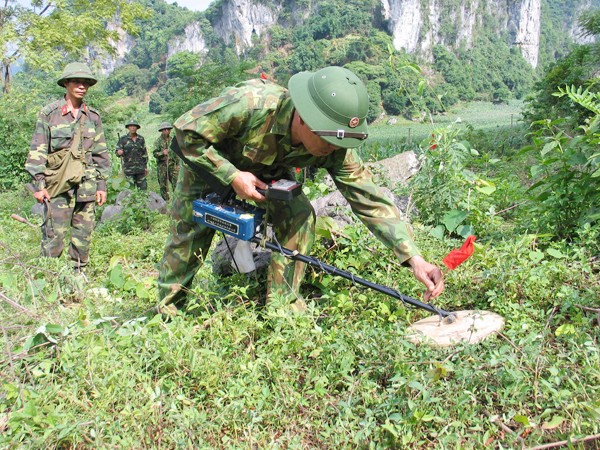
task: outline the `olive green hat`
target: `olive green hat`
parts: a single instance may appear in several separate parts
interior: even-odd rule
[[[162,122],[159,126],[158,131],[161,131],[165,129],[171,129],[174,127],[168,122]]]
[[[131,125],[133,125],[137,127],[139,130],[141,127],[140,125],[136,120],[132,119],[125,124],[125,128],[127,128]]]
[[[65,82],[70,79],[84,79],[89,80],[91,87],[97,83],[97,79],[93,75],[89,67],[85,63],[74,62],[66,65],[61,76],[57,82],[59,86],[65,87]]]
[[[290,78],[288,86],[292,102],[300,116],[313,132],[328,142],[342,148],[351,148],[359,146],[368,136],[366,120],[369,104],[367,89],[363,82],[351,71],[342,67],[332,66],[313,72],[301,72],[294,75]]]

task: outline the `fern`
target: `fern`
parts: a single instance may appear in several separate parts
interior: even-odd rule
[[[559,92],[552,95],[560,98],[566,95],[574,102],[600,116],[600,92],[590,92],[589,87],[584,90],[582,86],[576,87],[572,85],[561,88],[559,86]]]

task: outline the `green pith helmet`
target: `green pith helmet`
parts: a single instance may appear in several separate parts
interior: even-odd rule
[[[131,125],[133,125],[137,127],[137,129],[140,129],[141,127],[137,121],[133,119],[131,119],[125,124],[125,128],[127,128]]]
[[[86,64],[82,63],[74,62],[66,65],[60,78],[56,83],[60,86],[65,87],[65,81],[72,79],[85,79],[89,80],[91,87],[97,83],[97,79],[93,75],[90,69]]]
[[[168,122],[162,122],[159,126],[158,131],[161,131],[165,129],[171,129],[174,127]]]
[[[351,71],[342,67],[330,66],[314,72],[301,72],[292,76],[288,86],[293,104],[302,119],[314,133],[318,135],[328,142],[342,148],[351,148],[359,146],[368,136],[366,119],[368,111],[369,101],[366,87],[360,79]]]

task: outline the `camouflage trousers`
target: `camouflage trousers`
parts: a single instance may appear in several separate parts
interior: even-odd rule
[[[175,191],[178,176],[179,172],[179,164],[171,158],[170,160],[166,161],[157,161],[157,174],[158,182],[160,189],[160,195],[165,201],[169,201],[169,183],[171,186],[173,191]]]
[[[139,173],[131,174],[125,173],[125,177],[131,186],[134,186],[141,190],[146,191],[147,189],[147,177],[145,172],[141,172],[143,173]]]
[[[172,209],[170,235],[167,240],[163,257],[159,265],[158,288],[159,306],[172,304],[178,308],[184,306],[186,293],[191,286],[193,278],[206,257],[216,231],[192,220],[193,201],[205,195],[210,189],[200,176],[183,166],[174,194]],[[267,208],[268,219],[273,225],[277,241],[284,247],[305,254],[309,253],[313,245],[316,215],[306,195],[302,194],[288,202],[272,202],[259,205]],[[274,252],[267,274],[268,292],[267,300],[276,298],[291,302],[299,298],[299,288],[305,272],[306,264],[288,258],[282,254]]]
[[[52,198],[45,207],[45,219],[42,228],[42,240],[41,247],[42,255],[48,257],[60,257],[64,248],[66,233],[70,230],[70,242],[68,253],[76,269],[88,265],[91,237],[95,223],[95,202],[77,202],[76,197],[71,195],[67,192]]]

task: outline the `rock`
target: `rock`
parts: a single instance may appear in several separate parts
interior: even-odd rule
[[[117,216],[122,212],[123,206],[119,205],[107,205],[109,206],[105,207],[103,211],[100,219],[100,223],[104,223],[109,220]]]
[[[393,185],[398,183],[403,185],[407,183],[408,180],[418,172],[420,165],[415,153],[411,151],[407,151],[390,158],[385,159],[374,163],[367,164],[367,166],[376,169],[384,174],[389,181],[389,185]]]
[[[126,199],[131,195],[131,190],[124,190],[119,192],[115,201],[115,204],[106,206],[102,213],[99,223],[103,223],[111,219],[120,215],[122,211],[127,205]],[[158,194],[149,190],[146,205],[149,210],[158,212],[162,214],[166,214],[168,210],[166,203],[159,194]]]
[[[123,201],[128,197],[131,195],[131,191],[126,189],[127,190],[120,191],[117,195],[115,202],[115,205],[122,205]]]
[[[42,203],[37,202],[32,206],[31,210],[31,214],[34,215],[36,215],[43,216],[44,212],[44,207]]]
[[[162,214],[167,214],[167,205],[164,199],[158,194],[154,192],[150,191],[148,194],[147,207],[152,211],[156,211]]]

